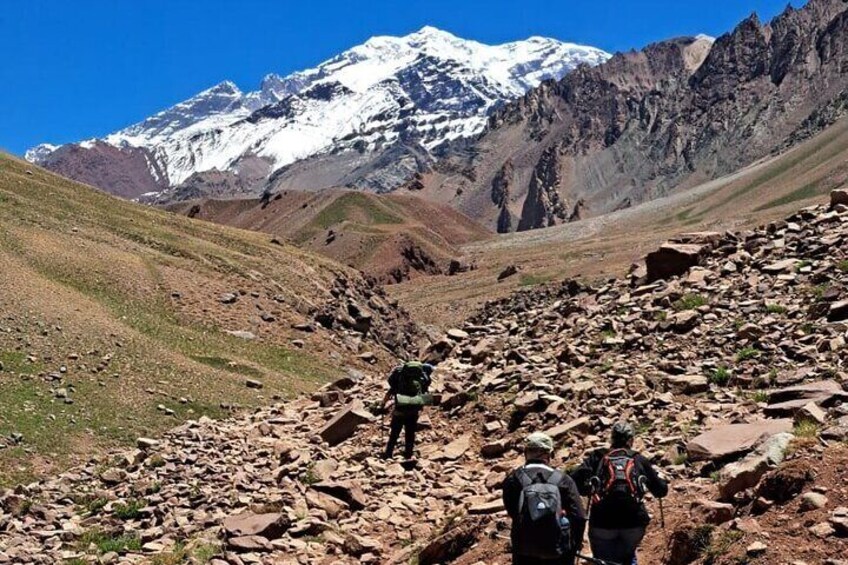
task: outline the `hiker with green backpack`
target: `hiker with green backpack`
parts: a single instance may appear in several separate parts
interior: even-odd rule
[[[659,474],[648,459],[633,449],[635,434],[634,427],[625,422],[618,422],[613,427],[611,437],[611,447],[592,451],[571,475],[583,496],[590,496],[589,540],[594,558],[622,565],[635,565],[637,549],[645,534],[651,519],[643,502],[644,496],[649,492],[659,500],[668,494],[668,483]]]
[[[394,369],[388,379],[389,388],[382,402],[382,409],[385,410],[389,402],[394,398],[394,408],[392,413],[389,438],[384,455],[384,459],[390,459],[393,455],[395,447],[402,431],[405,431],[405,444],[404,455],[407,460],[413,459],[416,433],[421,409],[430,402],[428,392],[434,367],[428,364],[415,361],[410,361]]]
[[[513,565],[573,565],[582,545],[586,519],[581,499],[576,485],[569,475],[549,466],[555,443],[547,434],[537,432],[530,435],[525,442],[525,464],[514,471],[503,483],[503,503],[512,521],[511,537]]]

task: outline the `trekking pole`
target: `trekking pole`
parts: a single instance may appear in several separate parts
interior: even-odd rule
[[[658,499],[659,503],[660,513],[661,522],[661,526],[665,534],[666,528],[663,500],[664,499],[660,498]]]

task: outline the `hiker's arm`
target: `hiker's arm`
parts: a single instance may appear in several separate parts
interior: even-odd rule
[[[388,378],[388,382],[389,388],[384,397],[381,405],[384,409],[391,399],[397,394],[398,380],[398,370],[394,369]]]
[[[579,493],[583,496],[588,496],[591,491],[590,480],[595,474],[597,466],[597,458],[595,452],[589,454],[579,466],[571,473],[571,477],[576,484]]]
[[[648,459],[640,455],[642,462],[643,471],[647,480],[647,486],[652,495],[658,498],[662,498],[668,495],[669,487],[668,482],[661,477]]]
[[[432,375],[434,370],[434,366],[429,364],[424,364],[424,376],[425,376],[423,384],[423,388],[422,393],[428,393],[430,387],[432,383]]]
[[[586,517],[581,497],[576,484],[570,477],[565,476],[560,485],[561,494],[561,498],[570,523],[574,552],[579,553],[582,548],[583,538],[586,526]]]
[[[518,503],[520,496],[520,485],[513,473],[504,482],[502,488],[502,497],[505,509],[510,517],[515,519],[518,514]]]

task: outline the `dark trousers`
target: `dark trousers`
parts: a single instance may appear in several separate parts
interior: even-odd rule
[[[622,565],[630,565],[635,561],[637,549],[645,534],[646,528],[619,529],[614,530],[590,527],[589,536],[593,557]]]
[[[395,447],[400,436],[401,431],[405,429],[405,444],[404,455],[406,459],[411,459],[414,454],[415,439],[420,411],[416,410],[403,411],[397,410],[393,413],[390,426],[390,432],[385,454],[386,459],[392,457]]]
[[[513,554],[512,559],[512,565],[573,565],[575,562],[573,556],[565,556],[561,558],[552,560],[550,559],[541,559],[522,556]]]

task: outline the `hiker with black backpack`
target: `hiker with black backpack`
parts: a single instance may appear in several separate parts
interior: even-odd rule
[[[625,421],[614,424],[611,436],[611,447],[592,451],[571,475],[578,486],[582,495],[590,497],[589,516],[589,538],[593,555],[597,559],[624,565],[635,565],[637,549],[651,520],[642,499],[649,491],[655,498],[664,498],[668,493],[668,484],[657,472],[649,460],[632,449],[635,436],[634,428]]]
[[[405,444],[404,455],[407,460],[413,459],[415,440],[420,413],[423,406],[429,404],[429,397],[428,393],[434,366],[416,361],[410,361],[394,369],[388,379],[389,388],[382,402],[382,408],[384,412],[390,400],[394,399],[394,407],[391,418],[389,438],[384,455],[384,459],[389,459],[393,456],[394,450],[401,433],[405,429]]]
[[[544,433],[532,433],[525,442],[525,464],[513,472],[503,483],[503,503],[512,521],[511,537],[512,549],[512,561],[514,565],[573,565],[582,543],[586,520],[581,498],[576,485],[569,475],[550,467],[550,461],[554,447],[553,440]]]

